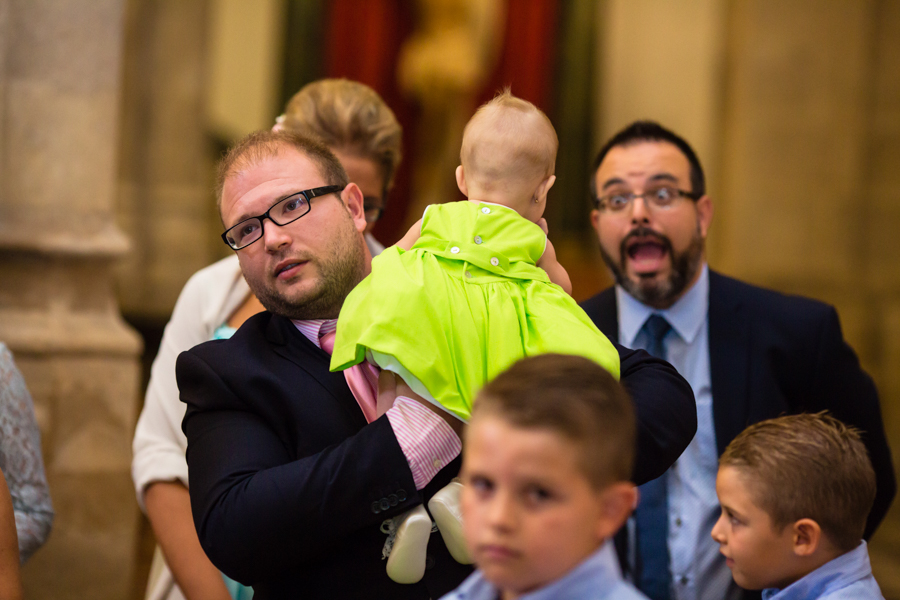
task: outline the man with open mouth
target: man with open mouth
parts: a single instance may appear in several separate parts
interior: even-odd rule
[[[759,288],[716,273],[707,267],[705,242],[713,216],[713,202],[706,192],[704,174],[699,160],[687,141],[655,122],[637,121],[619,132],[602,147],[593,165],[591,222],[598,236],[602,256],[617,284],[581,304],[603,333],[627,347],[640,348],[669,361],[691,383],[696,399],[698,431],[690,445],[666,475],[641,486],[641,499],[628,534],[619,534],[620,555],[639,589],[654,600],[717,600],[759,597],[758,592],[745,592],[737,587],[709,532],[720,515],[715,488],[718,457],[727,445],[746,425],[787,413],[829,410],[836,418],[860,428],[877,475],[877,495],[867,523],[867,539],[885,515],[895,493],[896,485],[875,387],[844,340],[836,311],[824,303]]]

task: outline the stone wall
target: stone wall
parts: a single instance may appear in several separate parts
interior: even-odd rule
[[[220,229],[214,201],[212,153],[207,137],[204,106],[207,77],[206,42],[209,14],[206,1],[167,0],[163,1],[129,0],[126,11],[121,104],[122,109],[116,217],[132,242],[132,249],[116,270],[118,296],[123,312],[132,319],[166,323],[182,286],[194,272],[224,255],[227,248],[216,236]]]
[[[32,392],[43,437],[44,456],[56,518],[49,542],[29,562],[22,573],[28,598],[124,598],[132,583],[137,515],[130,479],[130,442],[137,408],[139,338],[120,320],[112,285],[112,265],[127,249],[126,239],[114,223],[114,191],[123,3],[119,0],[0,0],[0,257],[0,338],[10,346]]]
[[[721,271],[767,287],[822,299],[838,307],[845,335],[880,389],[885,424],[895,457],[900,456],[900,256],[900,108],[900,3],[896,0],[704,0],[690,4],[675,0],[607,0],[599,25],[605,42],[598,78],[604,102],[598,107],[604,138],[634,118],[656,118],[694,142],[704,164],[716,211],[708,245],[710,264]],[[900,597],[900,501],[872,540],[873,563],[887,597]]]

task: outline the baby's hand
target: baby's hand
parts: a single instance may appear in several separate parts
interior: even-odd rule
[[[540,227],[545,234],[549,234],[548,227],[547,223],[545,218],[541,218],[536,224]]]
[[[378,386],[378,394],[376,402],[376,418],[380,417],[384,414],[392,407],[397,395],[397,384],[395,376],[393,372],[386,370],[382,370],[379,375]]]

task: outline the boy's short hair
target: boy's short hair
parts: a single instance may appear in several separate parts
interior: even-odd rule
[[[316,166],[327,185],[337,185],[343,188],[348,185],[349,179],[341,163],[330,149],[319,140],[291,131],[282,131],[260,130],[252,133],[235,143],[227,152],[217,165],[216,191],[217,205],[221,211],[222,193],[226,180],[237,173],[257,165],[264,160],[277,156],[286,150],[293,149],[306,157]]]
[[[595,490],[618,481],[626,481],[631,478],[635,444],[635,420],[633,406],[627,393],[610,374],[596,363],[583,357],[557,354],[546,354],[522,359],[488,383],[481,391],[473,405],[472,420],[486,415],[495,416],[517,427],[549,430],[571,441],[578,448],[580,469]]]
[[[516,97],[506,88],[477,110],[464,129],[460,160],[468,177],[487,187],[495,180],[543,179],[553,174],[558,146],[558,137],[548,117],[532,103]]]
[[[747,428],[730,443],[719,460],[720,466],[735,467],[751,480],[750,492],[758,506],[768,513],[775,528],[780,529],[802,518],[808,518],[817,522],[828,539],[844,552],[854,549],[862,538],[868,514],[874,502],[876,487],[874,471],[858,430],[821,411],[816,414],[798,414],[762,421]]]

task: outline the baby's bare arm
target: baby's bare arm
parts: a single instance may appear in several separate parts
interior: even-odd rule
[[[430,402],[415,393],[401,377],[390,371],[384,370],[380,372],[377,405],[377,417],[381,416],[389,410],[398,396],[402,396],[418,402],[436,414],[447,422],[457,435],[461,436],[464,423],[447,412],[439,409]]]
[[[572,291],[572,286],[570,278],[566,270],[557,260],[555,250],[548,238],[544,253],[538,261],[537,266],[545,270],[552,282],[560,286],[566,293],[571,295]]]
[[[403,237],[395,245],[407,251],[411,249],[411,248],[419,238],[421,229],[422,220],[420,219],[413,225]]]

